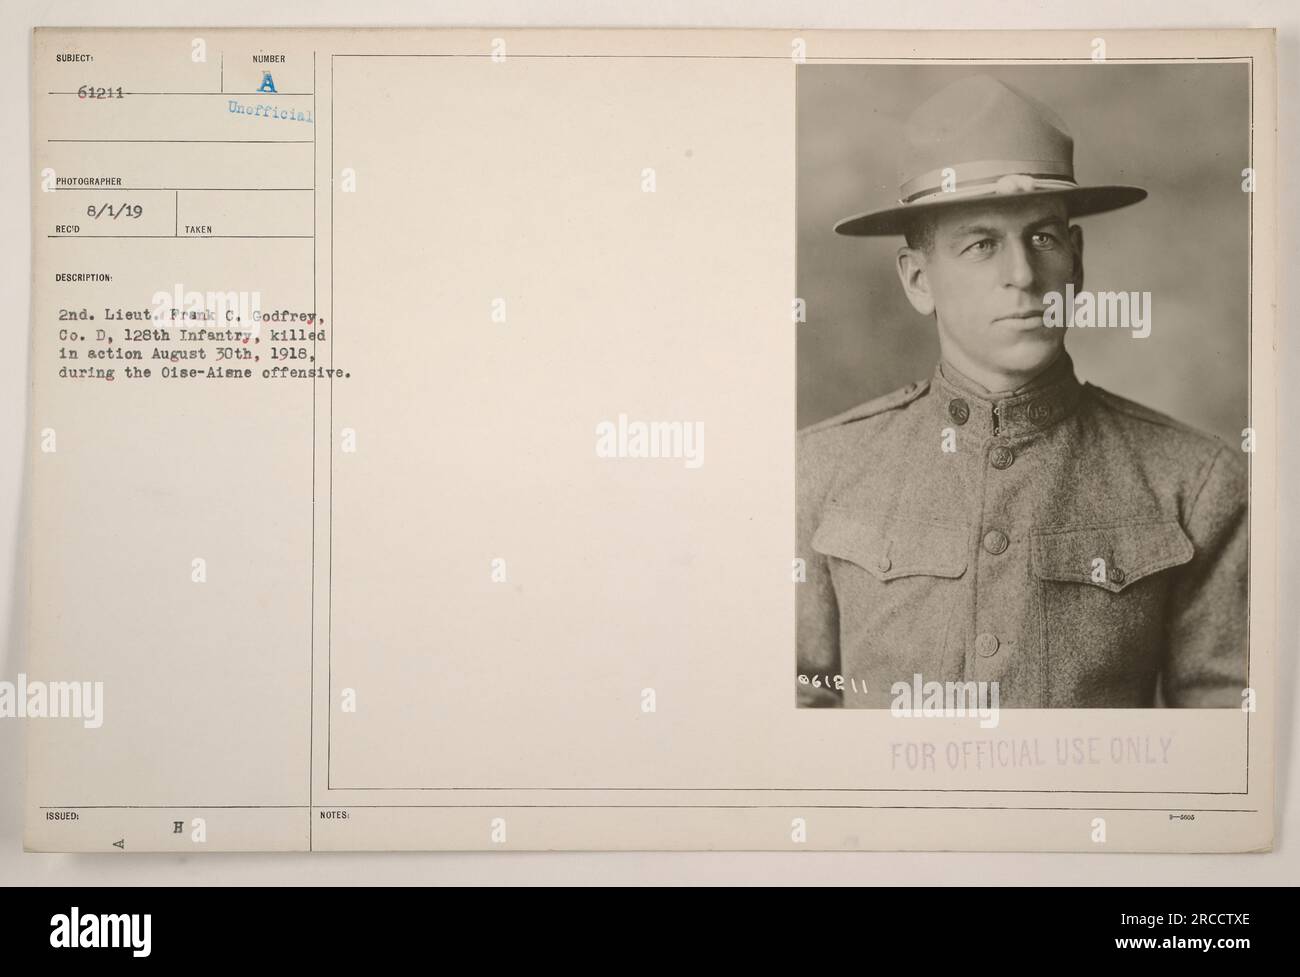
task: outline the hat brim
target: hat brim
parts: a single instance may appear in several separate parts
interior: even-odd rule
[[[993,201],[1010,201],[1043,196],[1058,196],[1065,199],[1069,217],[1073,218],[1108,212],[1139,202],[1147,196],[1147,190],[1131,186],[1098,186],[1063,189],[1058,187],[1030,190],[1010,194],[999,193],[992,187],[985,193],[953,195],[941,194],[913,204],[905,204],[843,218],[834,225],[834,232],[849,236],[904,235],[918,215],[970,204],[986,204]]]

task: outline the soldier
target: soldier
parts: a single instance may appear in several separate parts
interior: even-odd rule
[[[1051,110],[989,77],[960,80],[922,105],[906,125],[898,204],[841,220],[834,229],[845,235],[905,235],[895,263],[903,289],[917,311],[936,320],[942,357],[932,376],[803,430],[798,439],[798,548],[808,576],[798,587],[798,704],[888,708],[896,682],[997,682],[1001,707],[1240,707],[1247,680],[1247,472],[1241,451],[1152,410],[1077,379],[1064,343],[1067,330],[1044,325],[1048,294],[1083,289],[1083,232],[1069,220],[1137,203],[1146,191],[1128,186],[1082,187],[1074,181],[1072,140]]]

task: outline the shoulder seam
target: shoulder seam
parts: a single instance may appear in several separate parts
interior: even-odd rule
[[[837,427],[903,407],[917,399],[929,389],[930,380],[914,382],[900,389],[865,402],[802,429],[798,433],[801,437]]]
[[[1204,472],[1200,480],[1188,509],[1187,522],[1189,526],[1195,517],[1196,510],[1216,468],[1224,457],[1232,458],[1231,451],[1227,444],[1220,443],[1219,450],[1215,451],[1204,467]]]
[[[1179,431],[1196,436],[1210,446],[1223,447],[1224,441],[1217,436],[1175,419],[1156,410],[1129,400],[1088,382],[1085,386],[1096,395],[1097,402],[1110,409],[1146,423]]]

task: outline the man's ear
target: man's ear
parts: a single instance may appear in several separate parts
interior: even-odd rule
[[[908,300],[917,312],[924,316],[928,316],[935,312],[935,303],[931,295],[926,269],[926,256],[919,250],[904,246],[898,250],[896,258],[896,269]]]
[[[1083,229],[1077,225],[1071,225],[1068,230],[1070,237],[1074,254],[1074,260],[1071,277],[1076,292],[1082,291],[1084,271],[1083,264]]]

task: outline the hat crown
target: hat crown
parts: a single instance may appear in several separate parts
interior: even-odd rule
[[[972,202],[988,203],[1037,195],[1055,195],[1064,200],[1070,218],[1107,212],[1136,203],[1148,195],[1141,187],[1122,185],[1079,186],[1074,176],[1073,140],[1063,121],[1051,108],[988,75],[974,75],[948,85],[919,105],[903,126],[899,164],[900,185],[897,200],[889,206],[843,218],[833,226],[836,233],[852,236],[907,234],[916,226],[917,216]]]
[[[986,179],[1014,172],[1073,180],[1073,140],[1060,117],[1046,105],[989,76],[981,75],[963,79],[946,86],[919,106],[905,124],[899,164],[900,199],[905,200],[938,188],[944,169],[953,170],[958,185],[968,179]]]

